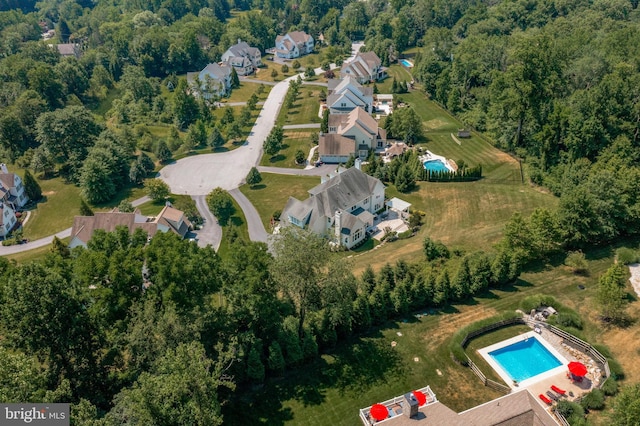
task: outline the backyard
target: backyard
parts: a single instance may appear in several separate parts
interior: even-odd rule
[[[326,88],[315,86],[301,86],[297,97],[292,108],[287,108],[285,103],[281,108],[276,123],[278,125],[292,125],[314,123],[320,123],[321,120],[318,114],[320,105],[319,96],[320,92],[324,90],[326,94]]]
[[[300,130],[288,130],[284,132],[283,148],[275,156],[271,157],[264,154],[259,165],[265,166],[269,166],[291,168],[304,168],[305,164],[297,164],[295,161],[295,153],[299,150],[303,151],[305,155],[305,160],[308,156],[310,150],[314,145],[311,139],[312,132],[307,130],[302,129]]]
[[[516,309],[524,297],[537,293],[553,294],[562,303],[579,311],[585,321],[584,335],[588,341],[608,344],[625,369],[628,378],[637,378],[640,370],[628,356],[621,357],[622,353],[635,354],[640,345],[632,336],[638,330],[615,330],[633,342],[625,346],[619,336],[611,341],[611,331],[602,329],[593,315],[597,278],[612,262],[608,248],[588,253],[590,276],[574,276],[562,264],[542,265],[539,271],[523,274],[516,284],[499,290],[492,290],[463,304],[458,304],[441,311],[426,309],[420,312],[428,315],[419,317],[409,316],[373,329],[364,336],[344,341],[326,353],[314,364],[286,374],[283,378],[269,380],[262,389],[251,391],[240,401],[225,407],[225,419],[231,423],[283,425],[353,425],[360,424],[357,415],[359,409],[429,384],[441,402],[458,412],[500,396],[500,393],[483,386],[470,370],[453,363],[445,346],[453,333],[463,326],[499,313]],[[476,343],[483,345],[520,331],[520,327],[510,327],[472,341],[471,351]],[[584,285],[587,289],[579,290],[578,284]],[[596,424],[601,424],[602,419],[596,418]],[[634,314],[639,310],[633,305]]]

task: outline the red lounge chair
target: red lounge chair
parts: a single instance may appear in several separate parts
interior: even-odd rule
[[[566,393],[566,391],[561,389],[554,385],[552,385],[551,388],[553,391],[560,395],[565,395]]]
[[[553,401],[546,396],[540,393],[539,398],[548,405],[551,405]]]

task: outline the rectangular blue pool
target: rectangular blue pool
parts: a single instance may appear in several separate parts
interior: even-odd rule
[[[547,348],[534,337],[530,337],[525,340],[520,341],[488,353],[489,356],[495,360],[509,376],[513,381],[520,382],[562,365],[562,362],[555,357]]]

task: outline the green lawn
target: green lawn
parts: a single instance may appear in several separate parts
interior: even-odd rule
[[[74,215],[79,214],[80,200],[80,189],[76,186],[72,184],[64,183],[61,178],[38,180],[42,190],[43,198],[31,212],[30,218],[24,228],[24,237],[30,240],[33,240],[48,236],[72,226]],[[13,168],[10,170],[22,176],[24,171]]]
[[[314,145],[311,139],[312,131],[303,129],[299,130],[289,130],[284,132],[283,148],[277,155],[270,157],[264,154],[259,165],[266,166],[270,166],[290,168],[304,168],[304,164],[299,165],[295,163],[295,154],[297,150],[302,150],[305,154],[305,158],[307,158],[310,150]]]
[[[321,120],[318,114],[320,104],[319,95],[323,89],[326,94],[326,89],[318,86],[301,86],[300,90],[293,107],[289,109],[283,104],[276,122],[277,125],[289,125],[315,123],[320,123]]]
[[[246,102],[250,98],[252,94],[256,93],[258,97],[259,101],[264,101],[267,97],[270,91],[272,86],[267,85],[263,85],[264,89],[262,93],[258,95],[257,91],[260,84],[251,82],[241,81],[239,88],[234,88],[231,93],[230,97],[221,99],[221,102],[225,103],[236,102]]]
[[[516,309],[523,298],[529,295],[543,293],[556,295],[560,302],[577,309],[586,321],[584,333],[591,343],[606,342],[615,351],[608,332],[592,322],[597,278],[612,262],[606,251],[589,253],[591,277],[576,277],[562,266],[545,265],[537,272],[525,273],[516,284],[500,290],[492,290],[464,304],[458,304],[441,311],[422,310],[429,314],[418,319],[411,315],[396,322],[390,322],[379,328],[373,329],[365,336],[343,341],[323,355],[316,363],[287,373],[284,377],[268,380],[264,387],[256,390],[243,389],[239,400],[224,408],[225,420],[232,424],[357,425],[359,409],[429,384],[442,403],[458,412],[503,395],[484,386],[468,368],[459,366],[452,361],[446,348],[451,335],[458,329],[473,322],[504,312]],[[509,327],[471,341],[470,352],[478,345],[484,346],[520,331],[519,327]],[[640,346],[631,336],[638,331],[635,325],[633,331],[624,331],[634,349]],[[587,290],[578,290],[577,284],[584,284]],[[630,351],[621,345],[619,352]],[[398,344],[391,348],[392,340]],[[631,353],[629,363],[633,362]]]
[[[287,73],[282,73],[282,64],[267,60],[265,56],[262,60],[264,67],[258,69],[254,75],[250,77],[253,78],[264,81],[273,81],[278,82],[283,80],[298,73],[298,72],[292,69],[291,62],[287,63],[289,70]],[[274,68],[277,72],[277,75],[274,79],[271,75]]]
[[[119,98],[122,94],[122,90],[117,87],[108,90],[106,97],[99,102],[88,106],[92,113],[100,118],[100,121],[104,119],[106,114],[111,108],[112,104],[114,100]]]
[[[36,261],[41,261],[50,251],[51,245],[47,245],[42,247],[24,252],[14,254],[5,256],[2,257],[12,260],[20,264],[24,264],[29,263]],[[69,242],[69,238],[61,240],[68,244]]]
[[[389,67],[387,72],[388,76],[385,80],[376,83],[379,93],[384,94],[390,94],[393,80],[394,76],[398,82],[401,81],[410,82],[413,78],[410,73],[407,69],[398,64],[394,64]]]
[[[281,211],[284,207],[290,196],[303,200],[309,197],[307,191],[320,183],[320,178],[313,176],[303,176],[283,175],[268,173],[262,173],[262,182],[258,185],[252,188],[245,184],[240,189],[256,208],[267,230],[270,229],[270,219],[275,211]]]

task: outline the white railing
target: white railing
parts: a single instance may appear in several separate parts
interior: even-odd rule
[[[370,426],[375,424],[379,424],[387,420],[392,417],[378,421],[372,419],[369,413],[372,406],[370,406],[359,410],[359,415],[362,421],[365,426]],[[426,402],[423,406],[429,405],[438,402],[435,393],[431,390],[430,386],[427,386],[416,390],[424,393],[427,398]],[[404,400],[404,394],[385,401],[379,404],[386,406],[387,408],[396,404],[401,404]]]

